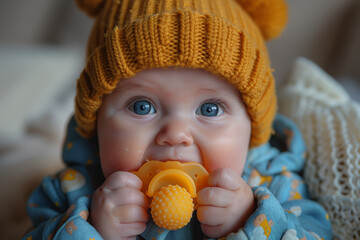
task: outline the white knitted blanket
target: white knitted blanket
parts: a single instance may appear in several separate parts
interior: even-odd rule
[[[302,133],[307,146],[308,154],[304,174],[305,180],[309,186],[312,197],[322,204],[328,212],[333,227],[335,239],[360,239],[360,105],[352,100],[342,86],[311,61],[300,57],[296,62],[288,80],[279,92],[279,112],[289,117],[296,122]]]

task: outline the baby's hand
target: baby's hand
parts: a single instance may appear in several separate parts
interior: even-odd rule
[[[91,218],[92,224],[104,239],[108,240],[115,239],[136,239],[136,235],[140,234],[145,230],[148,219],[147,208],[148,210],[148,204],[146,196],[141,192],[142,182],[136,175],[128,172],[119,172],[112,173],[106,180],[95,192],[92,199],[91,208]]]
[[[252,190],[248,184],[234,170],[227,168],[222,169],[218,169],[210,173],[208,182],[209,187],[205,188],[198,192],[197,201],[199,205],[197,212],[197,217],[201,224],[202,230],[207,237],[216,238],[223,237],[232,232],[236,232],[239,228],[243,227],[248,218],[255,210],[255,202]]]

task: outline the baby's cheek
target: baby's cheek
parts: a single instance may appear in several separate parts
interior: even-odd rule
[[[121,170],[124,171],[132,171],[136,170],[141,167],[141,166],[143,162],[143,157],[144,151],[142,148],[138,148],[129,146],[125,146],[121,151],[121,155],[119,158],[120,164],[119,162],[119,167],[121,167]]]
[[[205,166],[210,172],[216,169],[223,168],[230,168],[241,174],[246,160],[247,150],[246,148],[241,149],[240,147],[229,143],[219,147],[219,145],[212,148],[210,154],[208,154],[208,159],[205,159]]]
[[[108,146],[102,149],[100,157],[101,157],[101,163],[103,172],[106,177],[117,171],[133,171],[139,168],[142,164],[143,154],[143,150],[126,145],[113,145],[112,147]]]

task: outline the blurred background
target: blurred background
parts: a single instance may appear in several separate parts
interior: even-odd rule
[[[73,100],[75,92],[75,82],[85,63],[85,51],[87,40],[93,21],[78,10],[73,0],[0,0],[0,186],[2,190],[0,194],[0,236],[6,239],[18,239],[31,225],[25,211],[26,200],[30,193],[45,175],[52,174],[62,167],[60,156],[65,126],[73,111]],[[312,60],[341,83],[355,100],[360,100],[360,0],[288,0],[289,8],[289,23],[281,37],[268,43],[270,55],[278,88],[286,80],[287,74],[291,69],[296,58],[302,56]]]

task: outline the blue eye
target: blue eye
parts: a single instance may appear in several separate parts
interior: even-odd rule
[[[152,114],[156,113],[156,111],[154,107],[149,101],[144,100],[140,100],[135,102],[129,106],[129,110],[130,110],[135,113],[139,115],[145,115]]]
[[[201,115],[208,117],[213,117],[221,115],[223,113],[223,109],[216,104],[214,103],[204,103],[196,110],[196,114]]]

